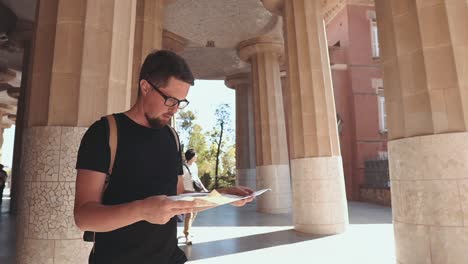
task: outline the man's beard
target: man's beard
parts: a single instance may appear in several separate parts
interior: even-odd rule
[[[151,118],[146,114],[145,113],[145,118],[146,118],[151,128],[155,129],[159,129],[165,126],[170,121],[163,121],[159,118]]]

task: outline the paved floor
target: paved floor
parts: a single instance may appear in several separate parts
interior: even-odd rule
[[[223,206],[200,213],[196,220],[192,231],[194,244],[190,246],[181,245],[190,260],[189,264],[233,263],[237,264],[289,263],[340,264],[395,264],[393,231],[390,208],[367,204],[349,202],[350,224],[348,230],[345,234],[333,236],[316,236],[299,233],[293,230],[291,216],[262,214],[255,211],[255,204],[251,204],[242,208]],[[5,212],[8,207],[9,200],[5,200],[0,217],[0,264],[13,264],[14,246],[14,218]],[[183,230],[179,226],[179,234]]]
[[[333,236],[316,236],[299,233],[293,230],[291,217],[287,215],[269,215],[256,212],[253,204],[240,209],[229,206],[223,206],[200,213],[194,224],[193,231],[193,246],[182,246],[192,264],[230,263],[305,263],[328,264],[395,264],[394,249],[393,227],[391,223],[391,208],[368,204],[349,202],[350,224],[349,229],[345,234]]]
[[[14,217],[8,214],[9,202],[10,202],[9,198],[5,199],[4,197],[0,211],[0,264],[14,264],[15,240],[15,226]]]

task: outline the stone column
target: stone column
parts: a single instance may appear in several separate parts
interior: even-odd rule
[[[186,46],[189,42],[188,40],[174,33],[164,29],[162,32],[162,49],[167,50],[169,50],[176,53],[180,55],[182,53]],[[171,118],[170,124],[173,128],[177,129],[176,124],[176,115]],[[165,3],[167,4],[167,0],[166,1]]]
[[[395,232],[397,262],[402,264],[413,263],[455,263],[466,263],[468,256],[468,115],[468,25],[468,2],[447,0],[433,1],[423,1],[409,0],[396,1],[376,0],[376,7],[384,73],[384,81],[389,133],[389,162],[391,177],[393,220]]]
[[[255,189],[257,188],[256,183],[255,154],[254,114],[253,103],[253,98],[251,85],[251,81],[247,72],[226,77],[225,83],[227,87],[234,89],[236,92],[236,158],[237,180],[237,185],[246,186]]]
[[[0,160],[3,155],[3,151],[4,135],[4,126],[3,128],[2,124],[0,124]]]
[[[163,23],[165,0],[137,0],[136,14],[136,18],[134,40],[133,65],[133,70],[132,77],[133,75],[131,102],[133,104],[136,100],[138,92],[139,76],[140,69],[146,57],[151,51],[162,49]]]
[[[271,188],[273,191],[261,196],[258,200],[258,211],[269,213],[287,213],[291,211],[291,194],[289,164],[285,124],[281,86],[279,63],[279,59],[283,52],[283,42],[281,38],[273,37],[260,37],[258,38],[244,41],[238,44],[238,52],[241,59],[250,62],[252,67],[252,84],[253,92],[256,159],[257,188]]]
[[[292,135],[289,129],[291,126],[291,112],[287,110],[289,110],[291,106],[289,104],[291,103],[291,99],[289,98],[290,94],[288,91],[289,87],[287,74],[285,70],[281,70],[280,74],[281,78],[281,84],[283,99],[283,104],[285,119],[288,147],[288,154],[290,155],[289,146],[290,146],[291,138]]]
[[[112,112],[123,111],[130,105],[131,69],[136,1],[98,0],[87,1],[57,0],[55,1],[39,1],[30,72],[26,89],[25,108],[26,126],[23,133],[23,143],[19,197],[19,210],[17,220],[17,256],[16,263],[86,263],[92,245],[81,241],[82,233],[74,224],[73,211],[76,173],[75,168],[77,152],[81,138],[87,127],[101,116]]]
[[[286,99],[291,100],[285,103],[288,118],[289,148],[291,163],[291,175],[292,179],[295,229],[302,232],[317,234],[336,234],[344,232],[348,223],[348,217],[342,161],[340,152],[336,121],[336,116],[327,45],[321,5],[321,0],[272,1],[264,0],[265,7],[284,16],[284,24],[287,60],[288,86],[284,91]]]

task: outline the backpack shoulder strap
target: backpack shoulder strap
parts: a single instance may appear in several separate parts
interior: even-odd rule
[[[189,166],[185,163],[183,163],[183,166],[186,168],[190,175],[192,175],[191,170],[190,172]]]
[[[115,156],[116,156],[118,134],[116,120],[114,116],[112,115],[107,115],[106,117],[108,122],[109,128],[109,137],[110,157],[109,169],[108,170],[108,175],[111,175],[112,173],[113,168],[115,160]]]
[[[118,133],[116,120],[113,114],[109,115],[107,115],[106,118],[108,123],[109,131],[109,137],[110,157],[110,161],[108,171],[103,189],[102,194],[104,194],[104,191],[107,189],[112,172],[114,164],[116,154],[117,146]],[[96,232],[86,231],[85,231],[83,235],[83,240],[88,242],[92,242],[94,243],[92,249],[93,255],[95,251]]]

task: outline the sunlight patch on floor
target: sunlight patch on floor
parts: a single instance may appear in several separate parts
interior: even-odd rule
[[[392,224],[355,224],[349,226],[348,231],[343,234],[296,242],[264,248],[259,248],[254,238],[247,241],[251,246],[252,250],[243,251],[219,256],[202,258],[188,262],[192,264],[231,263],[287,263],[340,264],[392,264],[396,263],[394,256],[394,247],[393,228]],[[259,235],[286,230],[290,230],[292,227],[281,226],[283,227],[202,227],[194,228],[194,243],[203,243]],[[217,250],[215,246],[211,248],[206,248],[203,250]],[[186,252],[192,250],[187,245]],[[243,244],[246,240],[241,240]]]

